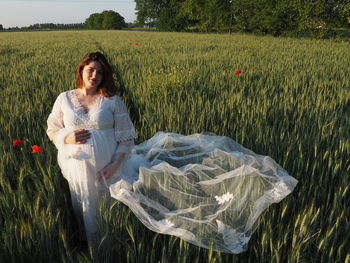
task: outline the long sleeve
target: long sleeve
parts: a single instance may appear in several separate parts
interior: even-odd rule
[[[122,100],[117,95],[115,105],[114,120],[115,138],[117,142],[117,147],[112,159],[114,161],[120,158],[122,155],[130,153],[131,150],[134,145],[134,139],[137,137],[134,126],[127,111],[126,107]]]
[[[115,138],[118,143],[117,151],[120,152],[127,152],[127,149],[133,146],[134,139],[137,138],[136,132],[133,124],[127,111],[127,109],[125,105],[121,99],[117,95],[115,105],[114,120]]]
[[[58,149],[64,144],[64,140],[67,135],[69,134],[70,130],[65,129],[64,121],[63,121],[62,100],[64,95],[62,92],[57,98],[53,106],[53,107],[52,111],[48,117],[47,122],[48,127],[46,132],[51,141],[55,144],[56,148]]]

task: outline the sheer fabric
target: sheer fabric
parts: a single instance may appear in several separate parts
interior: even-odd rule
[[[260,215],[270,204],[279,202],[289,194],[297,184],[297,180],[292,177],[270,157],[256,154],[227,137],[204,134],[196,134],[185,136],[179,134],[158,132],[155,136],[141,144],[134,147],[124,166],[121,180],[110,186],[111,196],[129,206],[134,213],[144,225],[155,232],[177,236],[189,242],[202,247],[230,253],[240,253],[245,251],[249,240],[256,229]]]
[[[99,209],[98,204],[104,194],[110,202],[110,196],[126,204],[147,228],[157,232],[177,236],[196,245],[206,248],[212,247],[216,250],[231,253],[240,253],[246,250],[250,238],[257,226],[259,217],[268,206],[285,198],[296,186],[297,180],[292,177],[270,157],[256,154],[229,138],[210,134],[196,134],[185,136],[179,134],[159,132],[150,139],[134,147],[135,130],[122,100],[117,96],[107,98],[100,96],[87,113],[79,102],[73,89],[60,94],[56,100],[47,121],[48,126],[47,133],[58,149],[58,162],[63,174],[69,184],[74,210],[86,233],[92,253],[96,255],[98,239],[96,215]],[[116,159],[120,153],[127,153],[125,160],[113,177],[102,182],[95,181],[97,172]],[[71,131],[84,128],[90,131],[92,137],[84,144],[65,144],[64,139]]]

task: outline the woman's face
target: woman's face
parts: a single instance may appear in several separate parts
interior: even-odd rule
[[[91,61],[88,65],[84,66],[84,67],[82,71],[82,78],[84,83],[83,87],[88,88],[96,88],[99,86],[103,79],[103,71],[102,67],[100,63],[96,61]]]

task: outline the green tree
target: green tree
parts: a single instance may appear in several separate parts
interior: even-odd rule
[[[118,13],[111,10],[107,10],[109,11],[103,11],[101,15],[102,17],[101,25],[102,29],[108,29],[106,30],[113,29],[121,29],[124,27],[126,27],[126,24],[124,18]]]
[[[340,6],[340,12],[341,22],[342,20],[341,26],[344,26],[349,27],[350,25],[350,0],[346,1]]]
[[[180,4],[186,0],[135,0],[136,4],[137,21],[140,24],[151,26],[155,25],[159,30],[170,31],[181,31],[186,27],[187,23],[186,19],[181,15],[180,10]]]
[[[0,24],[0,30],[3,30],[3,26],[4,25]]]
[[[167,0],[162,3],[163,4],[158,17],[155,23],[156,27],[160,30],[169,31],[181,31],[185,29],[187,25],[188,24],[186,19],[180,12],[181,1],[177,0]]]
[[[137,18],[138,23],[142,25],[155,25],[158,29],[170,31],[193,30],[208,32],[214,31],[221,32],[225,32],[234,30],[257,33],[278,35],[285,34],[296,34],[301,31],[305,31],[312,32],[313,36],[321,37],[331,30],[336,27],[348,25],[350,21],[350,0],[135,0],[136,4]]]
[[[181,3],[181,8],[180,12],[187,20],[188,26],[194,28],[199,31],[205,31],[203,32],[214,31],[230,31],[232,26],[232,17],[231,0],[187,0]]]
[[[311,32],[312,36],[321,38],[333,31],[337,27],[346,25],[346,17],[350,15],[350,0],[295,0],[298,6],[299,12],[299,22],[298,26],[299,30],[306,30]]]
[[[126,26],[126,24],[124,18],[118,13],[114,11],[110,10],[106,10],[101,13],[95,13],[90,15],[86,20],[84,24],[85,24],[85,28],[90,29],[107,29],[105,30],[114,29],[121,29]]]
[[[258,33],[280,35],[286,31],[293,31],[297,27],[298,15],[298,8],[291,2],[287,0],[281,0],[277,1],[273,0],[234,0],[232,4],[233,15],[235,20],[234,25],[235,29],[242,31]]]
[[[136,4],[135,8],[137,17],[137,22],[142,25],[146,25],[153,26],[159,15],[160,11],[160,9],[165,5],[161,2],[164,0],[135,0]]]
[[[93,13],[87,18],[84,24],[85,24],[85,28],[90,29],[102,29],[102,15],[98,13]]]

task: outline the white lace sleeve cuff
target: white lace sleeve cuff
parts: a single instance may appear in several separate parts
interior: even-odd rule
[[[65,143],[64,141],[66,137],[71,131],[70,129],[63,128],[59,130],[56,134],[54,138],[54,141],[53,141],[57,149],[60,149]]]
[[[130,128],[132,129],[122,130],[116,130],[115,133],[115,138],[117,142],[122,142],[130,140],[137,138],[137,136],[134,128]]]

